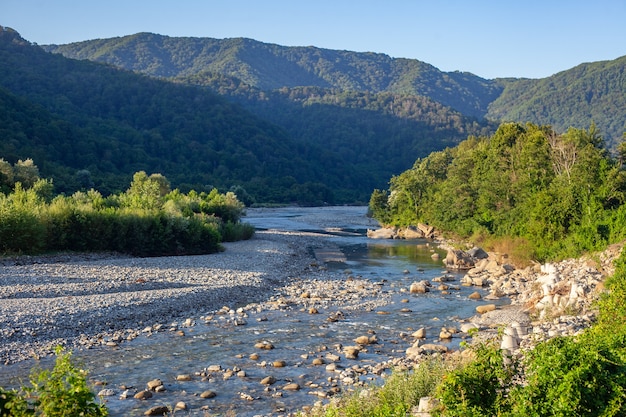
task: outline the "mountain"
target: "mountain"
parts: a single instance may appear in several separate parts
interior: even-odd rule
[[[175,187],[202,189],[217,185],[221,190],[240,185],[259,202],[342,203],[367,201],[372,189],[385,187],[389,178],[411,166],[415,159],[445,146],[452,146],[472,134],[480,134],[493,130],[492,126],[427,98],[396,93],[350,92],[320,87],[305,87],[267,91],[248,85],[237,79],[205,72],[189,75],[202,82],[193,83],[181,76],[170,78],[149,76],[86,60],[77,60],[47,52],[23,39],[13,29],[3,28],[0,32],[0,87],[5,95],[4,106],[12,136],[20,139],[0,143],[0,156],[13,163],[18,159],[33,158],[44,176],[52,175],[58,190],[68,193],[77,188],[76,172],[88,170],[97,188],[103,192],[114,192],[127,185],[134,172],[142,170],[164,174]],[[240,87],[230,89],[228,100],[212,92],[210,86],[223,89],[230,84]],[[44,126],[35,133],[27,126]],[[50,128],[55,124],[63,127],[60,132]],[[48,118],[56,123],[38,123]]]
[[[307,86],[338,89],[344,91],[368,91],[373,93],[384,92],[425,96],[466,115],[480,117],[486,113],[488,104],[499,95],[501,88],[496,82],[483,79],[469,73],[455,72],[442,72],[433,66],[417,60],[395,59],[383,54],[331,50],[312,47],[288,47],[260,42],[245,38],[221,39],[164,36],[150,33],[139,33],[130,36],[81,42],[64,45],[48,45],[43,47],[48,51],[76,59],[87,59],[110,64],[152,76],[166,78],[185,77],[204,72],[208,72],[236,78],[248,85],[263,90]]]
[[[140,33],[130,36],[81,42],[64,45],[46,45],[46,50],[74,58],[94,60],[158,77],[171,78],[193,83],[207,76],[234,78],[248,87],[266,91],[273,91],[307,86],[342,91],[395,94],[426,97],[463,115],[483,119],[551,124],[557,131],[565,132],[569,127],[587,128],[594,122],[609,146],[613,146],[621,140],[626,126],[626,82],[624,78],[626,56],[616,60],[584,64],[543,79],[503,79],[487,80],[466,72],[443,72],[428,64],[417,60],[392,58],[383,54],[328,50],[312,47],[286,47],[243,38],[225,39],[170,37],[147,33]]]
[[[281,129],[252,115],[240,107],[202,88],[174,84],[91,62],[71,60],[59,55],[50,54],[22,39],[17,32],[3,27],[0,31],[0,101],[3,139],[0,143],[0,156],[13,163],[18,159],[33,158],[44,176],[53,178],[60,191],[72,193],[78,171],[89,170],[98,189],[105,193],[118,191],[128,184],[134,172],[141,170],[162,173],[176,186],[201,190],[214,186],[225,187],[240,185],[248,188],[262,201],[297,201],[298,196],[315,201],[331,196],[331,185],[343,190],[334,180],[345,175],[348,182],[357,180],[332,156],[328,159],[329,168],[303,158],[301,154],[316,154],[315,147],[297,144]]]
[[[594,122],[605,139],[612,145],[617,144],[626,130],[626,56],[613,60],[581,64],[569,70],[558,73],[550,77],[536,80],[524,79],[501,81],[504,88],[501,95],[489,105],[488,118],[500,120],[527,121],[550,125],[558,131],[564,132],[570,127],[585,128]]]

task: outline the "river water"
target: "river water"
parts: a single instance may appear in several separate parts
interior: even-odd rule
[[[111,416],[139,416],[155,404],[173,407],[179,400],[187,403],[188,411],[178,411],[174,414],[199,416],[232,414],[243,416],[287,415],[320,400],[317,393],[337,389],[348,391],[354,387],[328,381],[338,377],[323,366],[312,366],[311,358],[329,353],[339,354],[333,347],[339,344],[353,344],[352,339],[364,334],[376,334],[379,343],[372,345],[355,360],[342,359],[337,363],[346,368],[371,365],[402,356],[412,342],[411,333],[421,327],[426,327],[432,336],[429,341],[440,343],[436,338],[442,326],[458,326],[458,319],[474,316],[476,302],[466,298],[475,288],[462,287],[445,295],[436,290],[415,297],[405,292],[412,282],[432,279],[443,274],[450,274],[458,285],[459,275],[443,270],[441,261],[432,259],[433,253],[446,254],[425,241],[387,240],[374,240],[366,238],[366,228],[376,228],[375,222],[365,216],[366,207],[328,207],[322,208],[251,209],[244,221],[251,223],[260,231],[271,229],[314,232],[325,235],[333,246],[341,250],[341,256],[325,265],[329,269],[351,274],[381,284],[390,302],[376,310],[349,311],[339,320],[331,322],[305,311],[289,310],[249,312],[245,325],[235,325],[232,320],[198,321],[195,326],[187,328],[185,337],[177,337],[168,331],[121,344],[119,349],[93,350],[74,352],[73,357],[89,370],[90,379],[107,382],[106,388],[114,389],[115,395],[105,398]],[[155,378],[163,380],[166,390],[146,402],[131,398],[120,400],[121,385],[144,388],[147,381]],[[18,365],[0,369],[0,384],[6,384],[11,375],[24,379],[25,367]],[[253,347],[256,340],[269,340],[276,348],[261,352]],[[366,383],[381,383],[381,377],[370,374],[355,377]],[[225,379],[223,370],[245,371],[245,376],[235,376]],[[274,376],[278,381],[267,388],[259,382],[267,376]],[[294,381],[302,388],[297,391],[286,391],[281,388]],[[207,390],[214,391],[217,395],[210,399],[200,398],[199,394]],[[177,381],[176,376],[185,374],[192,375],[192,381]],[[273,369],[272,361],[284,360],[287,366]],[[457,347],[461,339],[456,337],[449,344],[451,348]],[[214,370],[206,372],[204,377],[196,374],[212,366]],[[260,353],[260,360],[249,359],[254,352]]]

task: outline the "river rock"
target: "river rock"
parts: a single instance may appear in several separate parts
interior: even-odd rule
[[[206,390],[200,394],[200,397],[204,399],[208,399],[216,397],[217,394],[215,392],[210,390]]]
[[[452,331],[451,333],[448,329],[442,328],[441,332],[440,330],[439,338],[443,340],[447,340],[452,338]]]
[[[320,358],[315,358],[312,360],[312,364],[316,366],[322,365],[326,363],[325,362],[324,359]]]
[[[357,346],[346,346],[348,347],[344,347],[343,351],[347,359],[357,359],[360,351],[360,348]]]
[[[480,300],[482,297],[480,293],[475,291],[476,292],[471,293],[468,297],[469,299],[474,300]]]
[[[134,395],[134,399],[145,400],[152,398],[153,395],[151,391],[146,390],[143,390],[138,392]]]
[[[419,329],[412,334],[413,337],[418,339],[422,339],[426,337],[426,331],[424,327],[423,327]]]
[[[260,383],[264,385],[271,385],[275,383],[276,382],[276,378],[272,376],[268,376],[264,378],[263,378]]]
[[[178,401],[180,402],[177,402],[174,409],[175,411],[179,410],[183,411],[187,410],[188,407],[186,403],[182,401]]]
[[[167,406],[154,406],[145,412],[144,415],[149,416],[162,416],[168,414],[170,410]]]
[[[431,239],[435,237],[435,228],[432,226],[422,223],[418,223],[417,227],[421,232],[423,237],[427,239]]]
[[[368,238],[377,239],[393,239],[397,237],[397,230],[393,228],[382,228],[380,229],[374,230],[368,229],[367,232],[367,236]]]
[[[366,345],[370,344],[370,339],[368,336],[362,335],[364,336],[360,336],[355,339],[354,338],[354,342],[360,345]]]
[[[99,397],[104,397],[111,396],[115,395],[115,391],[112,389],[102,389],[98,394]]]
[[[487,312],[496,310],[496,305],[494,304],[488,304],[486,305],[481,305],[476,307],[476,311],[480,314],[482,314],[487,313]]]
[[[192,379],[191,375],[187,374],[180,374],[182,375],[177,375],[176,380],[179,381],[191,381]]]
[[[410,287],[409,292],[412,294],[422,294],[428,292],[429,290],[428,286],[424,283],[422,282],[418,282],[416,283],[412,283]]]
[[[474,259],[470,255],[463,251],[459,250],[449,249],[446,257],[443,262],[446,267],[450,269],[463,270],[468,270],[474,267]]]
[[[255,361],[259,359],[260,357],[257,353],[253,353],[249,355],[249,357],[250,359]]]
[[[273,361],[273,367],[277,368],[281,368],[286,366],[286,361],[282,360],[275,360],[277,361]]]
[[[283,390],[288,391],[297,391],[301,389],[300,385],[296,383],[289,383],[283,387]]]
[[[162,380],[158,379],[153,379],[147,383],[147,387],[148,389],[153,391],[157,389],[156,388],[163,385],[163,384]]]
[[[259,349],[268,350],[274,349],[274,345],[271,343],[267,341],[263,341],[255,344],[255,348]]]

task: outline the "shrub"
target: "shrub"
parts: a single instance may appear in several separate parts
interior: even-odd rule
[[[87,385],[85,372],[75,367],[71,361],[71,354],[64,353],[59,347],[55,364],[52,370],[33,371],[30,378],[31,387],[22,387],[20,391],[4,391],[0,388],[0,415],[10,417],[36,416],[49,417],[96,417],[107,416],[108,412],[105,406],[96,401],[96,397]]]

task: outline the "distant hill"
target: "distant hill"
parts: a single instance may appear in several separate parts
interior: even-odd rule
[[[587,128],[593,120],[607,142],[614,146],[626,131],[626,56],[615,60],[581,64],[569,70],[558,73],[550,77],[537,80],[523,79],[503,81],[504,91],[490,106],[486,116],[493,119],[532,122],[552,125],[557,131],[564,132],[570,127]]]
[[[312,47],[287,47],[243,38],[223,39],[180,37],[171,37],[147,33],[139,33],[130,36],[81,42],[64,45],[46,45],[43,49],[75,59],[87,59],[110,64],[157,77],[185,77],[204,72],[208,72],[237,78],[248,85],[263,90],[307,86],[338,89],[344,91],[367,91],[372,93],[385,92],[426,96],[466,115],[481,117],[486,113],[488,104],[500,94],[502,88],[496,82],[483,79],[469,73],[453,72],[446,73],[424,62],[407,59],[395,59],[383,54],[331,50]]]
[[[297,88],[267,92],[221,75],[197,74],[197,86],[181,77],[169,79],[151,77],[84,60],[80,61],[49,53],[23,39],[12,29],[0,28],[0,105],[3,109],[5,138],[0,144],[0,157],[13,163],[18,159],[33,158],[44,176],[52,176],[59,191],[70,193],[78,189],[87,169],[97,188],[105,193],[118,191],[128,184],[134,171],[161,172],[177,187],[201,190],[215,186],[223,190],[240,185],[259,202],[295,202],[306,204],[367,202],[372,189],[385,187],[390,177],[410,167],[416,158],[464,139],[469,134],[479,134],[492,130],[491,126],[424,97],[386,93],[348,92],[318,88]],[[230,88],[229,102],[206,88],[225,89],[230,82],[243,88]]]
[[[426,97],[465,116],[508,121],[530,122],[550,125],[562,132],[570,127],[587,128],[593,121],[609,145],[614,145],[621,139],[626,127],[626,83],[624,77],[626,57],[612,61],[584,64],[543,79],[505,79],[487,80],[466,72],[443,72],[425,62],[409,59],[395,59],[383,54],[328,50],[312,47],[286,47],[242,38],[226,39],[170,37],[147,33],[139,33],[119,38],[103,39],[68,44],[43,46],[46,50],[74,58],[99,61],[157,77],[174,78],[192,83],[207,74],[235,78],[247,86],[266,91],[309,86],[342,91],[361,91],[370,94],[385,93]]]

